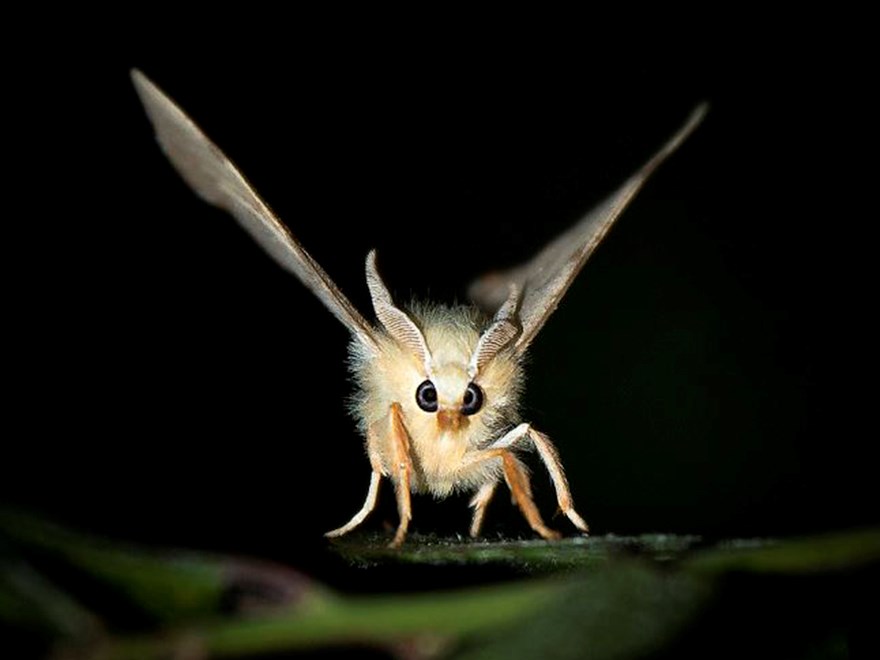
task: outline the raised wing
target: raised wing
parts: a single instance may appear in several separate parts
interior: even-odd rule
[[[231,213],[245,230],[283,267],[297,276],[355,336],[368,346],[375,346],[372,327],[342,293],[326,273],[301,245],[290,231],[283,225],[235,166],[223,153],[172,100],[137,69],[131,72],[134,85],[155,130],[157,139],[163,151],[186,182],[204,200]]]
[[[521,352],[525,350],[553,312],[589,257],[608,232],[616,220],[648,178],[667,157],[672,154],[701,122],[708,108],[707,104],[700,104],[691,114],[684,124],[653,157],[649,160],[617,190],[568,230],[549,243],[529,261],[502,273],[491,273],[478,279],[470,286],[469,295],[476,304],[490,312],[498,308],[508,296],[512,283],[523,292],[519,315],[523,330],[515,343],[515,350]]]

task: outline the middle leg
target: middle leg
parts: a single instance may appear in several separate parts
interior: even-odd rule
[[[530,445],[536,449],[550,476],[556,492],[559,508],[568,519],[582,532],[588,532],[588,526],[581,516],[575,510],[568,483],[557,451],[548,436],[534,429],[528,423],[522,423],[484,449],[472,452],[464,462],[463,467],[509,454],[516,460],[510,450],[518,446]],[[519,492],[524,495],[528,492],[528,498],[523,497],[516,501],[532,525],[532,521],[520,501],[528,503],[534,508],[527,474],[523,466],[517,461],[516,465],[509,464],[507,458],[504,463],[506,480],[513,490],[513,483],[525,484],[525,488],[520,488]],[[520,469],[517,475],[517,465]]]
[[[474,512],[470,529],[470,537],[479,537],[482,526],[486,508],[493,496],[497,487],[497,482],[493,481],[482,485],[470,502],[470,506],[474,508]]]

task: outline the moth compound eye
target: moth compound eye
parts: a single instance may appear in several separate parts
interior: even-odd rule
[[[461,410],[462,414],[467,415],[472,415],[479,411],[483,404],[483,394],[482,390],[479,386],[472,382],[468,386],[465,393]]]
[[[438,409],[438,398],[436,388],[430,380],[426,380],[418,386],[416,393],[416,402],[421,409],[426,412],[436,412]]]

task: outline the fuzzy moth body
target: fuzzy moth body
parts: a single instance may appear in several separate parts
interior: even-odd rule
[[[372,471],[366,501],[351,520],[326,535],[340,537],[360,525],[375,507],[382,479],[389,479],[394,489],[401,521],[391,545],[399,545],[405,539],[411,517],[410,494],[428,493],[440,499],[456,491],[473,492],[471,534],[479,536],[486,508],[503,479],[531,528],[546,539],[560,535],[545,525],[532,497],[529,475],[519,456],[523,450],[535,449],[554,486],[559,507],[575,527],[586,534],[587,525],[575,509],[559,455],[548,436],[520,420],[519,405],[523,381],[523,360],[526,350],[602,238],[656,167],[671,154],[698,125],[707,109],[702,104],[652,158],[604,202],[523,265],[476,280],[469,291],[475,306],[420,305],[406,311],[396,305],[378,272],[375,251],[367,255],[366,276],[377,323],[366,320],[253,189],[239,171],[182,110],[137,69],[131,77],[164,152],[187,183],[203,200],[228,211],[281,266],[296,275],[352,333],[350,366],[358,389],[351,409],[363,434]]]

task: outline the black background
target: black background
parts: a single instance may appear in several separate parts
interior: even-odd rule
[[[862,453],[874,433],[857,422],[871,397],[860,376],[871,372],[873,348],[862,310],[874,303],[864,228],[873,214],[860,157],[872,155],[856,50],[768,30],[721,41],[715,25],[678,39],[663,33],[646,42],[586,25],[579,35],[552,25],[511,31],[494,24],[463,30],[415,20],[406,31],[346,20],[259,16],[217,27],[161,26],[148,38],[136,36],[139,20],[110,16],[107,30],[36,36],[7,79],[5,291],[6,381],[2,499],[100,533],[150,543],[252,553],[300,565],[332,582],[321,533],[345,522],[363,502],[370,472],[361,441],[347,412],[346,331],[298,282],[268,259],[226,215],[203,204],[183,185],[157,148],[127,74],[136,65],[168,92],[227,153],[358,307],[369,312],[362,262],[369,248],[378,248],[382,272],[398,298],[462,299],[467,281],[485,270],[514,264],[573,221],[639,166],[703,99],[712,105],[704,125],[652,179],[587,266],[533,347],[525,404],[526,418],[551,435],[560,449],[579,508],[596,533],[676,532],[715,537],[811,533],[878,522],[872,467]],[[414,502],[415,530],[465,533],[469,520],[465,497],[440,504],[423,497]],[[504,496],[488,510],[487,534],[531,535]],[[544,470],[533,460],[538,504],[549,517],[555,505]],[[387,488],[381,509],[366,527],[397,523]]]

